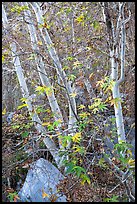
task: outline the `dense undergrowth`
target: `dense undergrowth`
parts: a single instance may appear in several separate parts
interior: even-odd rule
[[[91,114],[91,109],[84,112],[85,106],[79,106],[79,115],[81,119],[77,125],[79,131],[73,137],[67,136],[60,136],[62,139],[62,143],[63,147],[66,147],[68,141],[72,143],[71,149],[64,151],[60,150],[59,154],[69,156],[69,160],[64,160],[64,165],[61,169],[62,173],[64,173],[64,167],[68,167],[65,175],[65,179],[58,185],[58,189],[67,196],[68,202],[104,202],[117,202],[124,201],[128,202],[129,197],[123,181],[121,179],[118,172],[116,172],[115,165],[124,172],[128,171],[134,173],[134,161],[131,149],[132,146],[125,143],[118,144],[116,143],[113,150],[112,150],[105,146],[105,138],[108,137],[114,141],[116,134],[115,124],[115,118],[108,116],[111,122],[104,123],[106,116],[112,111],[109,111],[103,114],[102,111],[95,114]],[[18,198],[17,193],[23,184],[28,170],[29,170],[29,164],[41,157],[50,160],[54,165],[55,163],[50,153],[46,148],[42,140],[42,139],[36,131],[27,112],[22,110],[17,110],[14,115],[11,123],[3,122],[2,131],[3,129],[2,143],[3,147],[2,156],[3,176],[2,174],[3,192],[3,201],[14,201]],[[50,123],[52,124],[46,123],[49,136],[52,136],[56,131],[56,124]],[[111,159],[112,163],[108,163],[106,159],[107,157]],[[132,189],[132,179],[130,179],[129,185]],[[125,156],[121,156],[124,151]],[[56,138],[52,138],[56,141]]]

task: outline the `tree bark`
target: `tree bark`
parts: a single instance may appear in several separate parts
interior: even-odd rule
[[[71,86],[71,81],[69,81],[66,75],[66,74],[62,68],[62,66],[60,62],[59,58],[53,45],[52,41],[46,28],[39,28],[41,33],[41,35],[43,38],[47,47],[49,54],[52,59],[58,75],[59,81],[60,84],[62,82],[65,88],[67,96],[69,107],[69,121],[68,126],[69,130],[70,128],[74,129],[70,131],[70,134],[75,134],[76,130],[76,122],[78,118],[77,119],[77,114],[76,103],[75,98],[71,97],[72,92],[73,94],[73,89]],[[32,7],[36,15],[37,20],[38,24],[39,25],[45,24],[44,23],[42,19],[42,13],[39,6],[36,2],[29,3]],[[45,36],[44,34],[43,30],[44,32],[45,30]]]
[[[125,23],[124,18],[124,3],[120,3],[119,1],[119,15],[117,19],[116,25],[116,29],[115,30],[114,23],[110,17],[109,12],[108,2],[105,2],[103,5],[103,12],[108,32],[109,32],[109,39],[110,43],[109,43],[111,66],[111,79],[115,82],[113,87],[112,89],[113,99],[118,99],[118,101],[115,105],[114,103],[114,108],[116,120],[118,139],[119,143],[121,140],[126,141],[124,125],[123,121],[123,117],[122,110],[120,93],[119,88],[120,84],[124,81],[124,76],[125,48],[125,42],[126,44],[125,37],[125,24],[127,21]],[[121,67],[121,75],[119,80],[118,77],[118,54],[119,44],[121,48],[121,54],[120,52],[121,58],[121,63],[120,61]],[[121,29],[121,40],[119,39],[119,35]],[[121,21],[120,19],[123,17],[123,18]],[[122,13],[123,11],[123,15]]]
[[[26,100],[27,107],[31,117],[32,117],[32,121],[34,122],[35,127],[40,134],[46,136],[46,131],[44,127],[43,128],[42,123],[36,112],[33,112],[33,108],[30,100],[29,93],[25,79],[23,72],[23,70],[21,66],[20,60],[17,54],[16,42],[11,42],[10,45],[12,55],[13,59],[13,63],[15,68],[18,79],[21,89],[23,97],[27,99]],[[58,166],[60,167],[61,156],[60,158],[58,154],[58,149],[55,144],[53,140],[48,137],[45,137],[44,140],[43,140],[49,151],[50,151]],[[2,7],[2,15],[3,25],[6,30],[8,23],[8,21],[5,10],[3,4]]]
[[[34,26],[33,27],[32,16],[30,10],[25,10],[27,11],[24,11],[26,21],[28,22],[27,26],[30,34],[31,42],[32,49],[37,53],[35,59],[39,75],[43,86],[50,87],[51,89],[51,93],[49,94],[47,94],[47,96],[51,109],[54,114],[55,121],[59,120],[62,121],[58,126],[58,129],[61,133],[61,127],[64,122],[62,114],[56,98],[54,94],[54,91],[50,82],[47,74],[45,69],[45,65],[40,54],[39,47],[37,46],[38,42],[36,30]],[[60,148],[63,148],[61,144],[61,141],[58,137],[59,143]],[[22,4],[27,6],[29,5],[25,2],[26,3],[22,3]]]

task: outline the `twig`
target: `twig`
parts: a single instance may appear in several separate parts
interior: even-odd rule
[[[108,191],[108,193],[112,193],[117,187],[121,185],[121,183],[120,183],[116,185],[112,190]]]

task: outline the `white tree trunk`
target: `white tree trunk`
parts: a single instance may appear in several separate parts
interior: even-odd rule
[[[40,119],[36,113],[33,113],[33,108],[29,97],[29,93],[25,79],[21,65],[19,58],[17,55],[17,51],[16,44],[17,43],[13,42],[11,43],[10,44],[11,50],[13,58],[13,62],[16,72],[18,78],[22,93],[23,97],[24,97],[28,100],[26,102],[28,110],[32,118],[32,121],[34,121],[35,126],[38,131],[42,135],[46,136],[46,132],[45,128],[41,125],[42,123]],[[47,137],[45,137],[44,140],[44,142],[48,149],[50,151],[58,166],[60,166],[60,161],[61,159],[58,154],[58,149],[55,144],[53,140]],[[4,11],[4,7],[2,4],[2,14],[3,26],[6,30],[8,23],[8,21],[5,10]]]
[[[36,51],[37,55],[36,53],[35,59],[39,75],[43,86],[50,87],[52,91],[51,92],[50,94],[47,94],[47,96],[51,109],[54,114],[55,121],[58,120],[63,121],[58,125],[58,129],[61,133],[61,127],[64,122],[62,114],[56,99],[54,93],[54,91],[50,82],[47,74],[45,69],[45,65],[40,54],[39,47],[37,46],[38,42],[36,30],[34,26],[33,27],[32,16],[30,10],[26,10],[25,12],[24,10],[25,16],[25,18],[28,23],[29,24],[27,24],[30,35],[31,41],[31,45],[34,52]],[[61,141],[58,137],[59,143],[59,145],[62,149]],[[27,6],[29,5],[25,2],[26,3],[22,3],[22,4]]]
[[[111,69],[111,78],[115,83],[112,89],[113,99],[117,99],[118,97],[119,101],[115,104],[114,103],[114,108],[116,120],[117,131],[118,137],[118,141],[122,140],[125,141],[126,141],[124,125],[123,120],[122,108],[120,98],[121,100],[119,89],[120,83],[124,81],[124,67],[125,49],[125,33],[124,24],[123,22],[120,26],[121,21],[120,23],[122,8],[121,10],[122,6],[123,3],[119,3],[119,15],[117,21],[116,28],[115,30],[113,22],[110,17],[109,12],[108,4],[106,3],[104,4],[103,5],[103,11],[104,19],[106,23],[109,32],[110,29],[109,35],[110,39],[109,38],[110,44],[110,48],[109,46],[110,51]],[[117,61],[118,57],[118,47],[121,42],[121,75],[119,81],[118,78],[118,65]],[[119,32],[121,28],[122,30],[122,37],[121,35],[122,40],[120,41],[118,41],[119,37]],[[110,25],[111,22],[111,27]],[[114,48],[115,46],[115,50]]]
[[[73,128],[73,132],[75,133],[75,124],[77,120],[76,115],[77,117],[77,112],[75,99],[71,97],[70,97],[73,92],[73,90],[71,86],[71,82],[69,81],[68,80],[66,75],[63,69],[58,56],[54,47],[51,39],[46,28],[39,28],[42,36],[44,40],[47,47],[49,53],[52,59],[54,64],[59,78],[62,82],[66,90],[67,98],[68,98],[69,110],[69,122],[68,126]],[[30,3],[30,4],[34,10],[37,19],[38,25],[40,25],[44,24],[43,20],[42,19],[42,10],[41,12],[39,5],[35,2]],[[46,35],[43,33],[43,29],[45,31]]]

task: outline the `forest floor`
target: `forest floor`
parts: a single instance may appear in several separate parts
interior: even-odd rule
[[[90,166],[87,173],[91,180],[90,184],[86,183],[82,184],[80,179],[71,174],[70,174],[64,178],[57,187],[59,191],[66,195],[68,202],[124,202],[129,202],[126,190],[123,183],[118,179],[114,173],[111,168],[105,166],[101,167],[95,164]],[[19,131],[15,130],[9,125],[5,121],[2,128],[2,158],[2,202],[11,202],[11,198],[16,203],[16,196],[18,192],[22,186],[29,168],[29,164],[38,159],[42,157],[43,158],[47,159],[52,162],[52,158],[49,153],[48,155],[42,152],[36,153],[35,156],[30,156],[24,151],[22,147],[24,147],[29,141],[28,137],[21,138]],[[12,198],[8,195],[14,195]],[[31,152],[30,148],[27,149]]]

